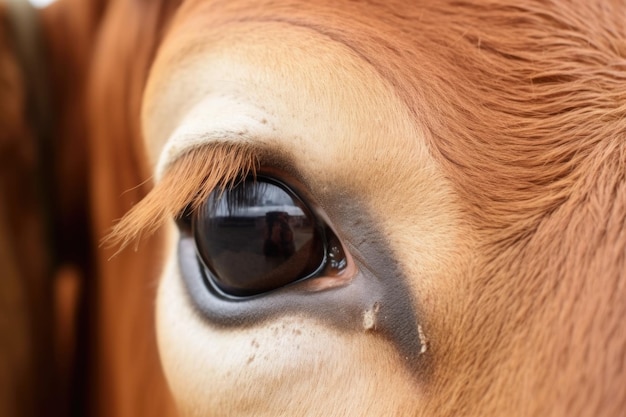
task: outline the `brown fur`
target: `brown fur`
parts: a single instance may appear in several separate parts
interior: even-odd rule
[[[150,177],[141,144],[138,120],[142,89],[153,55],[177,1],[149,2],[111,1],[90,5],[97,29],[89,53],[84,116],[88,133],[88,156],[87,181],[89,192],[91,247],[96,248],[113,223],[147,192],[149,184],[144,181]],[[90,336],[85,412],[95,416],[173,415],[175,411],[158,363],[154,332],[153,303],[155,274],[159,267],[159,237],[155,236],[142,244],[143,257],[129,251],[110,260],[112,252],[93,249],[94,266],[90,276]]]
[[[38,186],[39,176],[39,157],[35,135],[29,123],[27,78],[23,73],[18,56],[15,36],[7,5],[0,2],[0,335],[0,415],[23,417],[38,416],[57,405],[53,395],[62,393],[55,384],[54,367],[56,358],[53,343],[53,330],[50,270],[50,258],[47,248],[46,226],[41,205],[41,190]]]
[[[63,0],[42,11],[41,19],[47,45],[49,70],[55,100],[54,151],[51,157],[55,162],[55,195],[57,228],[60,232],[55,243],[58,253],[58,315],[69,327],[58,329],[66,338],[58,343],[76,354],[65,375],[72,389],[65,411],[77,415],[128,416],[143,415],[174,415],[174,409],[159,366],[154,339],[152,268],[158,268],[150,257],[139,263],[135,256],[121,255],[109,263],[110,253],[98,249],[100,241],[114,223],[148,188],[133,188],[150,176],[142,164],[141,145],[135,122],[145,75],[155,47],[175,2],[161,4],[146,14],[148,4],[136,4],[135,14],[127,14],[125,2]],[[117,150],[130,157],[130,161],[116,160],[114,166],[126,166],[128,170],[116,170],[117,178],[111,177],[110,152]],[[144,243],[146,252],[158,252],[158,237]],[[129,79],[131,70],[136,71],[134,87],[129,89],[117,80]],[[81,290],[77,313],[73,313],[72,300],[77,289]],[[144,30],[128,34],[127,28],[135,25],[141,18]],[[138,45],[144,50],[143,59],[134,52]],[[102,62],[116,64],[110,72]],[[144,279],[128,280],[130,274]],[[76,334],[76,346],[69,345]],[[45,414],[52,415],[55,411],[49,408]],[[116,36],[124,37],[118,43]],[[117,65],[126,60],[127,65]]]

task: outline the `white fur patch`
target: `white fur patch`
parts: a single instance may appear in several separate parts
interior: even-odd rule
[[[164,147],[159,157],[156,168],[156,179],[160,179],[168,165],[187,150],[211,142],[235,141],[240,142],[248,142],[257,141],[261,138],[266,138],[271,135],[273,123],[269,123],[270,117],[258,108],[241,100],[231,96],[210,95],[194,107],[184,118],[181,124],[176,128]]]

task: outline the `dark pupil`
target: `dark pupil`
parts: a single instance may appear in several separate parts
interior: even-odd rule
[[[236,296],[248,296],[271,290],[310,276],[323,266],[325,258],[323,230],[310,210],[285,186],[269,179],[246,180],[230,190],[216,190],[196,214],[193,221],[193,230],[199,255],[210,272],[210,279],[224,294]]]

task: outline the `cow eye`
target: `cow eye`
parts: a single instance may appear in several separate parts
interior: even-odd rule
[[[203,266],[207,283],[220,294],[227,297],[248,297],[277,289],[292,283],[322,275],[326,276],[339,274],[346,267],[347,261],[341,244],[333,232],[325,223],[290,187],[273,178],[258,175],[256,178],[249,177],[228,190],[215,190],[201,207],[191,215],[191,228],[195,241],[197,253]]]

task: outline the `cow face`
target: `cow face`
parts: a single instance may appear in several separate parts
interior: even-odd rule
[[[249,297],[230,299],[208,289],[197,255],[189,232],[171,232],[171,257],[162,282],[159,299],[160,345],[174,392],[185,393],[180,401],[185,412],[269,415],[320,415],[405,414],[418,408],[423,393],[419,383],[429,376],[424,316],[432,307],[419,302],[415,294],[432,291],[433,282],[444,282],[445,264],[456,269],[468,261],[467,245],[455,245],[464,229],[450,184],[429,154],[422,128],[414,122],[408,109],[376,70],[341,43],[302,25],[253,21],[214,26],[193,39],[177,39],[192,32],[174,30],[162,56],[163,66],[157,65],[147,95],[144,119],[150,146],[165,177],[171,164],[194,164],[208,153],[227,160],[237,151],[251,153],[258,161],[257,174],[285,183],[312,213],[306,221],[326,226],[345,255],[345,266],[336,272],[319,271],[309,279]],[[191,47],[200,49],[191,54],[178,55]],[[246,256],[236,248],[229,256]],[[246,257],[231,262],[247,262]]]
[[[626,305],[618,296],[624,285],[625,148],[624,5],[517,2],[505,4],[391,2],[386,4],[318,2],[227,2],[188,1],[179,10],[154,63],[144,97],[142,120],[146,145],[156,166],[157,186],[120,227],[130,234],[169,215],[168,260],[161,280],[158,299],[158,328],[160,351],[170,386],[184,415],[304,415],[337,416],[386,415],[618,415],[625,408],[623,359],[626,336],[620,324]],[[266,203],[278,194],[288,207]],[[265,248],[271,243],[283,248],[280,256]]]

